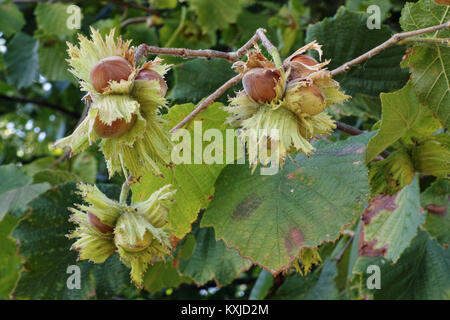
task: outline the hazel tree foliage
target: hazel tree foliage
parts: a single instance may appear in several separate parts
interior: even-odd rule
[[[0,0],[0,255],[0,299],[157,299],[161,298],[264,299],[450,299],[449,213],[450,143],[448,128],[450,109],[450,5],[445,1],[421,0],[410,4],[399,0],[316,2],[301,0],[268,1],[248,0],[176,0],[77,2]],[[66,283],[69,266],[81,269],[81,290],[71,290]],[[382,270],[381,290],[368,285],[373,265]],[[380,10],[368,10],[369,5],[377,5]]]

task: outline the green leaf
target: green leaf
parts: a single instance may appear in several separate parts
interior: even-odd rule
[[[35,13],[37,25],[39,30],[43,31],[44,34],[53,35],[60,36],[58,37],[70,36],[77,32],[77,28],[69,29],[67,23],[69,20],[71,14],[66,11],[71,4],[65,4],[56,2],[58,3],[40,3],[36,6]]]
[[[0,184],[0,195],[6,192],[32,183],[32,178],[26,174],[25,170],[21,167],[17,166],[13,164],[9,164],[0,166],[0,181],[2,181],[2,184]]]
[[[274,284],[274,279],[273,275],[269,272],[265,270],[262,270],[259,274],[255,284],[254,285],[251,291],[249,296],[249,300],[261,300],[265,298]]]
[[[25,20],[21,11],[17,8],[15,4],[10,1],[1,2],[0,7],[0,32],[2,32],[4,36],[8,37],[20,31],[25,23]]]
[[[425,216],[421,211],[418,180],[416,176],[410,184],[406,186],[397,194],[393,196],[380,196],[372,200],[363,214],[362,218],[364,222],[363,227],[364,236],[363,243],[367,243],[373,250],[381,250],[386,259],[391,260],[395,263],[399,258],[403,251],[410,245],[411,241],[416,235],[419,227],[425,220]]]
[[[53,42],[41,43],[38,50],[39,55],[39,59],[40,71],[49,81],[61,81],[68,80],[73,81],[74,79],[73,75],[68,71],[68,65],[65,58],[68,58],[66,51],[67,48],[64,42],[54,40]]]
[[[367,161],[370,161],[384,150],[406,134],[418,123],[421,121],[426,109],[420,105],[413,91],[410,82],[403,88],[393,93],[385,93],[381,94],[382,108],[382,115],[381,126],[375,137],[373,137],[369,143],[367,150]]]
[[[192,256],[180,258],[178,269],[182,275],[188,276],[194,280],[197,285],[202,285],[211,280],[215,280],[218,286],[223,286],[232,282],[239,274],[248,269],[252,265],[251,261],[247,259],[243,259],[235,249],[228,249],[225,245],[223,241],[216,241],[213,228],[198,228],[194,233],[196,241]]]
[[[158,36],[155,27],[149,28],[144,22],[140,24],[130,24],[126,26],[126,30],[123,37],[132,41],[132,45],[137,46],[142,43],[148,43],[154,45],[158,45]],[[123,28],[122,31],[123,33]]]
[[[221,59],[214,59],[209,60],[198,59],[189,61],[178,65],[174,67],[175,84],[171,92],[169,97],[179,102],[186,102],[186,98],[189,99],[189,102],[196,103],[216,90],[225,82],[236,75],[232,69],[230,63]],[[226,97],[226,94],[232,94],[231,89],[222,96]]]
[[[444,299],[446,300],[450,299],[450,250],[444,249],[434,241],[429,238],[425,232],[419,230],[419,234],[414,239],[410,247],[406,249],[396,264],[390,265],[384,258],[378,257],[376,258],[364,257],[359,258],[355,264],[353,272],[360,275],[361,279],[360,285],[362,292],[373,294],[375,299],[404,300]],[[369,265],[374,265],[380,267],[381,279],[381,289],[373,289],[371,290],[367,288],[367,279],[373,274],[367,272]]]
[[[331,144],[318,144],[316,153],[309,159],[302,154],[297,155],[294,162],[288,161],[277,175],[267,176],[254,174],[244,165],[229,165],[222,172],[216,183],[216,193],[201,222],[201,226],[213,226],[218,239],[223,239],[228,247],[237,248],[243,257],[247,257],[273,273],[286,269],[299,255],[301,250],[306,247],[315,247],[325,241],[334,241],[344,226],[354,221],[360,209],[360,204],[369,194],[367,171],[364,162],[366,144],[370,133]]]
[[[402,66],[411,68],[412,78],[411,82],[420,102],[428,106],[438,116],[442,123],[448,129],[450,125],[450,82],[449,78],[450,70],[450,48],[442,48],[438,46],[430,47],[424,46],[422,47],[414,47],[412,51],[402,65]]]
[[[177,0],[150,0],[150,2],[154,3],[156,9],[172,9],[176,7],[177,5]]]
[[[64,185],[51,189],[33,201],[30,205],[32,212],[27,218],[22,220],[13,232],[13,237],[20,240],[20,254],[26,261],[26,272],[23,272],[13,294],[15,298],[44,299],[87,299],[90,294],[95,287],[92,271],[95,275],[96,267],[102,270],[106,266],[92,264],[85,261],[81,262],[77,261],[77,252],[69,250],[73,242],[65,236],[76,227],[69,220],[70,212],[66,209],[76,203],[82,203],[82,198],[75,192],[77,191],[75,183],[69,183]],[[68,289],[67,280],[71,274],[67,274],[67,268],[72,265],[80,267],[81,275],[81,289]],[[120,189],[114,185],[99,185],[100,189],[109,197],[115,199],[119,197]],[[101,291],[114,280],[115,271],[111,270],[109,280],[101,279],[104,283],[99,285]]]
[[[142,176],[141,183],[132,185],[133,195],[133,201],[140,201],[147,198],[155,191],[167,184],[172,184],[177,191],[174,197],[175,201],[168,217],[169,224],[172,229],[175,236],[182,239],[191,229],[191,223],[196,219],[200,209],[207,207],[214,193],[214,184],[220,172],[226,166],[223,164],[180,164],[175,165],[173,169],[167,168],[161,168],[165,179],[151,175]],[[211,105],[196,118],[202,123],[202,134],[194,133],[193,122],[187,128],[193,141],[202,139],[204,133],[207,129],[214,128],[219,128],[224,137],[227,126],[223,124],[228,113],[218,108],[222,106],[219,102]],[[176,105],[169,109],[169,113],[165,117],[168,121],[167,125],[170,128],[174,126],[187,116],[194,108],[194,104],[186,104],[182,105]],[[192,163],[195,157],[191,156]],[[194,153],[194,148],[192,148],[192,156]],[[203,143],[204,148],[207,143]]]
[[[411,48],[408,55],[401,65],[404,67],[410,67],[412,75],[412,84],[420,102],[426,105],[434,112],[435,112],[445,127],[449,129],[450,121],[450,81],[449,77],[450,71],[450,48],[436,43],[424,46],[420,42],[416,42],[417,45]],[[449,6],[439,5],[430,0],[423,0],[416,3],[407,3],[402,11],[400,22],[404,31],[410,31],[435,25],[441,24],[449,20],[450,16]],[[418,38],[445,39],[450,37],[450,30],[442,30],[431,33],[423,34]]]
[[[198,15],[198,19],[202,27],[203,32],[205,33],[209,31],[226,28],[230,23],[234,23],[242,8],[238,0],[217,0],[213,1],[207,0],[189,0],[190,6],[195,9]]]
[[[417,143],[417,145],[411,150],[411,158],[417,171],[425,175],[432,175],[436,177],[450,178],[450,135],[447,133],[440,133],[431,136]]]
[[[321,44],[325,59],[331,59],[331,63],[327,66],[331,70],[353,59],[375,47],[388,39],[392,34],[391,30],[383,24],[380,29],[370,29],[366,26],[368,14],[353,12],[341,7],[334,17],[326,19],[307,28],[305,43],[316,40]],[[381,92],[388,92],[402,87],[408,81],[408,73],[401,69],[399,65],[404,54],[404,48],[400,46],[395,46],[384,51],[365,62],[354,67],[347,72],[335,77],[347,94],[363,93],[376,96]]]
[[[110,299],[123,294],[129,289],[133,290],[134,286],[130,286],[130,281],[129,270],[120,260],[118,255],[112,255],[105,262],[96,266],[94,272],[93,272],[96,285],[95,290],[97,299]]]
[[[34,160],[34,161],[23,166],[23,169],[29,177],[31,177],[38,172],[46,169],[50,168],[55,161],[55,158],[51,156],[46,156],[48,157],[44,157]]]
[[[193,281],[189,278],[184,276],[180,276],[176,268],[173,264],[173,261],[166,261],[164,262],[157,262],[149,266],[147,271],[144,276],[144,288],[151,293],[156,293],[166,288],[175,288],[182,284],[186,283],[190,283]]]
[[[9,83],[17,87],[18,89],[29,86],[38,79],[39,72],[38,53],[38,41],[26,34],[22,33],[17,33],[7,46],[8,49],[4,56],[6,71],[6,78]]]
[[[335,284],[335,279],[338,273],[336,265],[333,261],[326,259],[321,269],[321,273],[316,272],[305,276],[301,276],[297,273],[287,279],[280,287],[276,293],[275,298],[283,300],[335,300],[339,298],[338,291]]]
[[[68,220],[70,212],[66,209],[81,201],[80,197],[75,194],[75,184],[71,183],[48,191],[31,203],[32,212],[30,216],[19,223],[13,233],[13,237],[21,241],[20,254],[26,259],[26,272],[22,273],[14,293],[14,298],[47,299],[86,299],[92,288],[89,278],[90,265],[86,262],[77,262],[77,252],[69,250],[72,242],[65,236],[74,227]],[[78,265],[81,270],[81,289],[68,289],[66,282],[70,275],[65,272],[70,265]]]
[[[411,2],[406,3],[402,10],[400,20],[401,27],[405,31],[411,31],[445,23],[450,17],[450,11],[448,6],[438,4],[432,0],[420,0],[415,3]],[[446,38],[450,37],[450,30],[446,29],[422,34],[418,37],[423,37]]]
[[[381,104],[379,98],[362,94],[356,94],[355,96],[341,104],[337,105],[333,105],[327,108],[327,112],[334,116],[336,118],[341,118],[347,116],[352,116],[361,117],[365,119],[369,118],[377,120],[381,117]]]
[[[0,223],[0,299],[8,299],[10,294],[14,287],[19,275],[22,265],[21,260],[17,254],[17,243],[10,238],[11,233],[18,221],[18,219],[7,214]]]
[[[33,179],[34,183],[41,183],[48,182],[52,186],[63,184],[69,182],[79,182],[80,178],[73,173],[63,170],[59,170],[45,169],[38,172],[34,174]]]
[[[32,179],[26,175],[23,169],[11,164],[0,167],[0,181],[2,181],[2,185],[0,188],[0,222],[8,211],[15,217],[20,217],[28,209],[27,204],[46,190],[51,186],[47,183],[32,184]]]
[[[386,194],[393,195],[400,191],[404,187],[412,182],[416,172],[416,169],[410,155],[409,150],[401,148],[390,153],[386,159],[370,162],[369,176],[371,187],[371,193],[374,197],[380,194]]]
[[[421,201],[423,206],[428,212],[424,226],[424,229],[429,233],[430,237],[434,239],[439,243],[444,246],[450,245],[450,216],[448,210],[448,196],[450,193],[450,181],[443,179],[437,179],[421,196]]]
[[[235,24],[230,25],[227,29],[222,30],[222,39],[226,45],[237,49],[243,45],[254,35],[255,31],[259,28],[263,28],[267,30],[267,34],[268,38],[272,41],[274,45],[277,45],[277,29],[268,23],[270,20],[268,15],[260,12],[257,13],[246,9],[243,9],[239,15]]]
[[[92,184],[94,184],[96,180],[97,174],[98,161],[91,153],[83,152],[74,159],[71,170],[75,174],[82,179],[80,181]]]

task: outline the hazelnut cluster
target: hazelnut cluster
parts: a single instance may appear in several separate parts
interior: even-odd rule
[[[320,45],[315,40],[299,49],[284,61],[282,66],[276,67],[274,63],[263,56],[258,47],[249,52],[247,62],[238,61],[233,65],[234,69],[243,75],[242,81],[244,90],[237,93],[235,97],[231,98],[229,106],[225,108],[231,115],[228,119],[229,123],[240,128],[240,137],[243,142],[248,142],[249,131],[262,132],[265,136],[258,136],[258,142],[263,138],[267,140],[267,148],[274,147],[279,148],[275,154],[272,149],[248,155],[250,163],[255,168],[259,163],[266,165],[271,162],[283,163],[287,155],[299,151],[309,155],[314,151],[314,147],[310,144],[310,140],[317,135],[327,134],[335,128],[335,123],[324,110],[328,106],[341,103],[350,97],[341,92],[338,83],[332,79],[331,74],[325,67],[330,61],[319,62],[305,53],[310,50],[318,51],[319,60],[322,54]],[[273,129],[278,130],[278,135],[271,134]]]
[[[78,184],[79,193],[87,204],[75,204],[76,208],[68,208],[72,213],[70,220],[79,226],[67,237],[71,239],[77,239],[71,247],[79,252],[79,260],[89,260],[95,263],[102,263],[111,255],[118,251],[121,260],[125,265],[131,268],[131,279],[138,286],[142,286],[143,277],[148,265],[159,259],[162,259],[171,252],[172,248],[169,238],[170,234],[167,228],[167,215],[172,204],[175,191],[171,191],[171,186],[167,185],[152,194],[147,200],[130,205],[123,204],[109,198],[94,185]]]
[[[168,88],[163,76],[168,70],[170,66],[162,64],[162,60],[157,58],[141,65],[136,65],[134,60],[135,48],[130,46],[130,41],[125,42],[120,38],[114,39],[114,29],[103,38],[97,30],[91,28],[91,41],[79,34],[79,47],[68,44],[70,70],[79,80],[82,90],[86,92],[85,101],[90,106],[88,114],[71,135],[56,142],[54,148],[70,147],[73,154],[85,149],[95,141],[100,138],[100,148],[104,155],[110,177],[116,172],[124,172],[128,174],[127,169],[134,176],[138,177],[149,171],[157,174],[161,174],[158,164],[170,165],[170,156],[171,142],[162,118],[158,113],[158,108],[167,104],[165,97]]]

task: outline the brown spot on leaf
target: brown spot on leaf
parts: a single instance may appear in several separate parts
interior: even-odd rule
[[[234,211],[233,215],[233,219],[239,219],[246,218],[250,217],[255,210],[260,206],[265,199],[265,197],[259,196],[255,194],[251,194],[246,198],[238,205]]]
[[[406,54],[402,57],[402,61],[404,61],[409,58],[410,55],[414,55],[415,53],[413,47],[410,48],[406,50]]]
[[[368,206],[362,215],[363,225],[361,229],[358,247],[359,253],[361,256],[376,257],[385,255],[388,247],[388,245],[385,245],[381,248],[374,248],[377,242],[376,238],[370,241],[366,241],[364,237],[364,226],[370,224],[371,220],[382,211],[394,211],[397,207],[395,202],[397,195],[389,196],[391,195],[379,195],[379,196],[371,200]]]
[[[428,212],[432,214],[441,215],[443,215],[442,216],[446,214],[446,206],[440,205],[430,204],[425,207]]]
[[[285,246],[288,252],[297,251],[302,247],[304,241],[304,237],[300,229],[296,228],[291,228],[289,231],[289,235],[285,239]]]
[[[286,175],[286,178],[289,179],[294,179],[295,177],[295,173],[290,173]]]
[[[374,248],[376,244],[377,240],[373,239],[372,241],[368,242],[364,240],[364,229],[362,226],[359,239],[358,249],[359,253],[360,256],[373,257],[385,256],[387,249],[387,245],[386,245],[381,248]]]
[[[382,196],[384,195],[379,195],[379,196],[371,200],[368,206],[364,212],[362,216],[363,221],[366,225],[370,223],[371,219],[381,212],[383,210],[394,211],[397,207],[396,203],[395,202],[397,195],[389,196],[391,195]]]
[[[289,234],[290,232],[290,238],[294,244],[296,244],[299,248],[302,244],[304,239],[302,234],[300,230],[296,228],[291,228]]]

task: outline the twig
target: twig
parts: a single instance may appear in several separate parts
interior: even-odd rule
[[[411,37],[413,38],[404,39],[398,42],[399,45],[410,43],[421,42],[427,44],[434,44],[450,46],[450,38],[438,38],[420,37]]]
[[[335,262],[337,264],[339,264],[340,260],[341,261],[344,254],[347,249],[353,240],[354,239],[354,235],[350,235],[350,237],[346,243],[343,248],[337,256],[336,255]]]
[[[265,33],[266,32],[263,28],[259,28],[251,39],[238,50],[234,52],[226,53],[228,57],[233,59],[237,59],[242,56],[253,46],[255,42],[259,39],[266,48],[273,58],[277,68],[282,68],[282,63],[277,48],[272,44],[266,36]],[[179,123],[169,131],[173,133],[176,130],[180,128],[193,119],[197,115],[205,109],[211,104],[227,90],[242,79],[242,75],[239,74],[229,80],[220,87],[213,93],[207,97],[204,101],[202,101],[198,107]]]
[[[202,49],[196,50],[184,48],[166,48],[151,46],[144,44],[139,45],[136,51],[135,56],[135,61],[139,60],[143,56],[150,54],[159,55],[166,55],[179,56],[184,58],[203,57],[208,59],[215,58],[219,58],[234,62],[241,58],[259,39],[259,36],[256,32],[244,45],[237,50],[232,52],[226,52],[208,49]]]
[[[429,32],[441,30],[446,29],[450,29],[450,20],[448,22],[438,25],[422,29],[402,33],[398,33],[393,35],[386,41],[376,47],[372,49],[360,56],[352,60],[345,63],[339,67],[331,71],[332,75],[336,75],[341,73],[346,72],[352,67],[370,58],[391,46],[397,43],[406,38],[412,37]]]
[[[242,76],[243,75],[239,74],[234,77],[230,79],[226,82],[213,93],[200,103],[198,107],[194,110],[173,128],[169,131],[172,133],[176,130],[182,127],[189,122],[194,118],[202,111],[211,104],[227,90],[235,84],[241,80]]]
[[[281,69],[282,65],[282,64],[280,56],[278,50],[269,40],[266,36],[265,34],[266,30],[261,28],[259,28],[256,32],[256,34],[261,41],[264,46],[272,57],[276,67]]]
[[[143,17],[135,17],[124,20],[121,24],[121,28],[124,28],[129,25],[132,24],[146,22],[148,23],[148,27],[151,27],[152,25],[151,16],[147,16]]]
[[[126,199],[127,201],[129,191],[131,186],[130,181],[132,181],[133,177],[131,174],[126,178],[126,179],[122,185],[120,196],[120,203],[122,204],[126,204]]]
[[[30,103],[43,106],[69,115],[72,117],[77,118],[81,115],[77,113],[69,110],[67,110],[59,106],[45,101],[41,101],[32,99],[17,97],[13,97],[1,94],[0,93],[0,98],[1,100],[5,100],[13,102],[24,103]]]
[[[351,135],[359,135],[365,132],[357,128],[344,123],[339,121],[336,121],[336,125],[338,130],[345,132]]]

